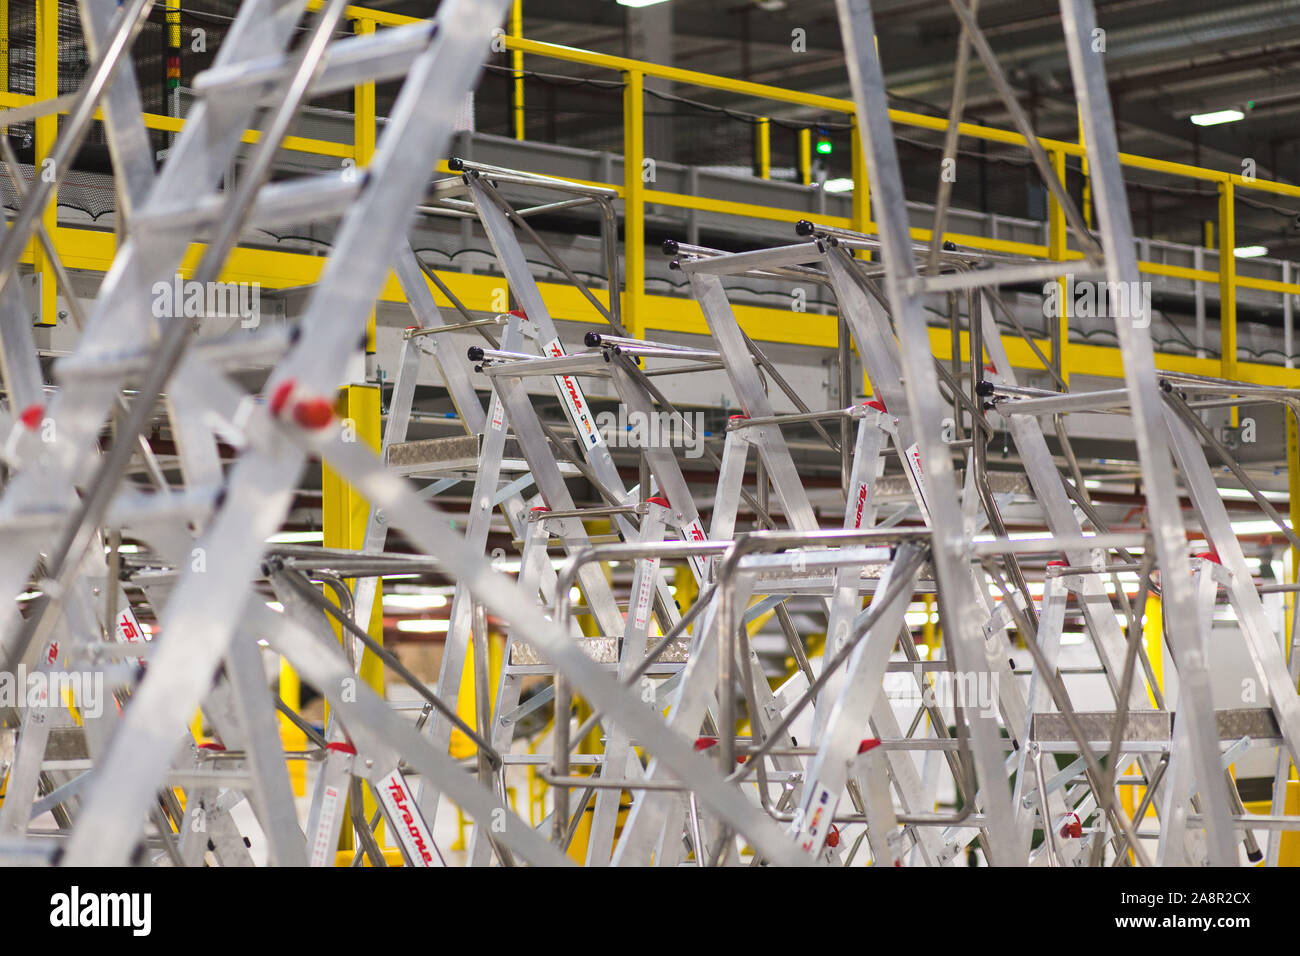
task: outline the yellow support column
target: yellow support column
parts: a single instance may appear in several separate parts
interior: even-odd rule
[[[354,87],[354,159],[358,169],[368,165],[373,155],[376,142],[376,102],[375,83],[371,81]],[[360,18],[354,21],[353,27],[355,35],[366,35],[375,33],[376,24],[372,19]]]
[[[0,92],[8,92],[9,48],[9,31],[8,2],[0,3]],[[0,131],[7,132],[7,128]]]
[[[771,179],[771,126],[770,119],[766,117],[760,117],[757,122],[755,131],[756,135],[755,152],[756,165],[759,178],[766,179]]]
[[[1143,644],[1151,664],[1152,672],[1159,687],[1163,692],[1163,618],[1161,597],[1148,594],[1143,629]],[[1148,692],[1153,708],[1156,704],[1156,697],[1149,686]]]
[[[1294,416],[1286,414],[1286,440],[1288,468],[1289,507],[1292,528],[1300,528],[1300,438]],[[1287,612],[1285,620],[1286,624],[1287,645],[1289,653],[1289,636],[1293,633],[1295,617],[1300,611],[1300,593],[1292,591],[1285,594]],[[1290,561],[1289,582],[1295,585],[1300,579],[1300,551],[1293,547],[1289,551]]]
[[[518,49],[511,49],[511,65],[513,76],[513,98],[512,111],[514,138],[521,141],[526,138],[525,111],[525,82],[523,74],[523,52]],[[523,35],[522,24],[522,0],[513,1],[509,21],[509,34],[512,38],[521,39]]]
[[[812,184],[811,130],[805,127],[798,130],[798,157],[800,180],[803,185],[808,186]]]
[[[644,299],[645,265],[644,230],[645,224],[644,87],[644,74],[633,69],[624,73],[624,161],[625,291],[623,303],[623,323],[631,337],[640,338],[644,332]]]
[[[1081,200],[1082,207],[1081,212],[1086,226],[1091,229],[1093,224],[1091,190],[1088,159],[1086,153],[1081,158],[1081,166],[1084,179]],[[1080,146],[1085,146],[1083,119],[1080,111],[1078,124],[1079,132],[1078,141]],[[1057,171],[1058,177],[1064,186],[1064,154],[1061,154],[1061,164]]]
[[[851,218],[853,231],[868,233],[872,230],[868,168],[864,149],[855,118],[851,138],[851,173],[853,184]],[[871,259],[870,253],[864,251],[859,254],[859,258]]]
[[[1219,183],[1218,229],[1221,342],[1221,373],[1223,378],[1237,379],[1237,324],[1235,256],[1235,187],[1231,181]],[[1233,426],[1237,424],[1237,410],[1234,406],[1232,410]]]
[[[1143,626],[1143,646],[1148,656],[1157,685],[1163,690],[1163,618],[1161,598],[1155,595],[1148,595]],[[1120,786],[1121,803],[1126,813],[1131,818],[1145,793],[1145,786]],[[1125,776],[1135,776],[1141,772],[1138,764],[1132,763],[1123,770]],[[1155,695],[1148,685],[1148,696],[1155,707]],[[1155,812],[1154,807],[1148,807],[1146,817],[1152,817]],[[1134,858],[1130,849],[1130,861]],[[1134,820],[1135,826],[1142,822]]]
[[[36,0],[35,17],[35,71],[34,94],[37,100],[54,99],[58,94],[58,0]],[[57,325],[57,284],[54,271],[43,248],[33,241],[33,263],[39,286],[39,306],[35,320],[37,324],[49,326]],[[56,171],[44,167],[43,162],[52,150],[58,134],[58,114],[52,113],[35,119],[35,160],[37,176],[54,176]],[[55,192],[41,214],[42,223],[51,239],[57,241],[57,196]]]
[[[1053,260],[1065,261],[1068,239],[1064,210],[1054,193],[1048,190],[1048,257]],[[1068,346],[1069,282],[1063,275],[1058,281],[1059,290],[1058,301],[1057,352],[1053,357],[1060,373],[1068,387],[1068,372],[1064,356]],[[1065,182],[1065,153],[1054,149],[1049,154],[1053,169],[1060,180]]]
[[[362,548],[369,515],[369,501],[327,466],[322,466],[322,509],[325,548],[358,550]],[[363,441],[378,453],[381,438],[380,415],[380,388],[372,385],[349,385],[342,389],[335,405],[335,412],[357,441]],[[361,680],[383,697],[383,663],[367,649],[362,658],[360,673]],[[376,592],[367,631],[375,640],[383,641],[382,604],[382,586]],[[373,816],[376,806],[368,790],[363,803],[367,821]],[[350,843],[350,834],[345,827],[342,843]],[[342,640],[341,627],[335,622],[335,630]],[[377,835],[382,845],[382,823]],[[326,594],[332,598],[332,592],[326,588]],[[351,849],[347,844],[341,849]]]
[[[279,677],[279,693],[286,706],[295,713],[301,713],[301,682],[299,676],[286,659],[281,658]],[[278,714],[282,747],[286,751],[300,752],[305,750],[307,742],[306,734],[283,714]],[[306,763],[302,760],[288,760],[289,775],[294,794],[300,797],[305,795]]]

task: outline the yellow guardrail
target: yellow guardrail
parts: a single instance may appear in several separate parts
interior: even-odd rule
[[[628,235],[641,235],[647,204],[781,222],[807,218],[868,233],[873,232],[864,158],[856,135],[853,139],[851,163],[855,181],[851,217],[816,216],[803,211],[720,200],[652,189],[642,175],[644,156],[644,80],[648,77],[853,117],[853,101],[530,40],[523,37],[519,0],[514,3],[507,33],[501,37],[515,73],[512,125],[515,137],[524,138],[522,69],[524,54],[616,72],[624,79],[624,181],[598,184],[616,190],[623,200]],[[1236,360],[1236,289],[1245,288],[1284,294],[1300,294],[1300,284],[1236,276],[1234,206],[1237,189],[1300,198],[1299,186],[1121,152],[1123,166],[1217,185],[1220,197],[1217,224],[1218,271],[1196,269],[1144,261],[1138,265],[1142,273],[1219,284],[1222,346],[1216,374],[1237,378],[1246,364]],[[365,164],[374,150],[375,106],[372,87],[364,87],[357,98],[353,144],[291,136],[285,148]],[[1059,202],[1048,193],[1048,246],[955,233],[945,235],[960,245],[988,251],[1069,260],[1080,257],[1068,244]],[[626,248],[625,321],[635,334],[656,323],[648,310],[652,299],[645,291],[645,249],[633,241]],[[57,29],[41,30],[38,22],[36,52],[38,96],[0,91],[0,106],[17,107],[53,97],[57,87]],[[352,5],[346,9],[355,33],[412,23],[419,19]],[[962,136],[999,144],[1024,147],[1027,139],[1017,132],[963,121],[958,127]],[[899,126],[936,131],[947,130],[947,119],[903,110],[890,110],[891,119]],[[1039,137],[1058,172],[1064,171],[1066,157],[1087,157],[1081,143]],[[37,156],[43,158],[53,144],[54,115],[38,120]],[[770,161],[770,125],[760,117],[756,160],[766,169]],[[184,120],[146,112],[146,127],[174,132],[183,128]],[[56,0],[36,0],[38,19],[52,24]],[[1067,316],[1062,316],[1059,336],[1063,369],[1070,348]],[[929,229],[914,228],[914,239],[929,241]],[[43,271],[40,250],[33,248],[31,261]],[[249,130],[244,141],[256,143],[258,132]],[[800,155],[807,151],[806,137],[801,138]],[[308,7],[319,8],[319,0],[311,0]],[[45,283],[52,296],[53,282]]]
[[[524,139],[523,60],[525,55],[583,65],[620,74],[623,80],[624,182],[595,184],[616,190],[623,201],[626,236],[643,236],[647,204],[779,222],[805,218],[866,233],[873,233],[865,158],[856,134],[852,139],[851,169],[855,183],[850,217],[832,217],[650,189],[644,178],[644,82],[647,77],[854,117],[852,101],[525,39],[519,2],[515,2],[502,43],[510,55],[513,77],[512,132]],[[1237,359],[1236,289],[1243,288],[1300,295],[1300,284],[1237,276],[1235,256],[1235,202],[1238,189],[1300,199],[1298,186],[1121,152],[1123,167],[1214,184],[1218,190],[1217,271],[1141,261],[1141,273],[1219,284],[1222,356],[1216,360],[1159,352],[1155,358],[1159,369],[1246,380],[1251,383],[1300,388],[1300,370]],[[647,294],[644,245],[636,240],[626,244],[624,319],[634,336],[649,328],[707,334],[702,316],[693,300]],[[324,258],[301,253],[240,248],[231,255],[224,279],[258,282],[270,289],[309,285],[317,280]],[[835,316],[804,314],[796,324],[786,310],[738,305],[736,315],[755,339],[833,348],[838,334]],[[0,90],[0,108],[15,108],[56,98],[58,87],[58,0],[36,0],[35,96]],[[352,144],[290,136],[285,148],[366,165],[375,149],[376,109],[373,84],[358,88]],[[53,201],[42,219],[67,267],[102,272],[110,267],[117,243],[111,232],[57,224]],[[1070,249],[1061,206],[1049,192],[1047,246],[949,232],[946,237],[966,247],[1069,262],[1080,254]],[[1066,377],[1072,369],[1107,377],[1123,377],[1119,349],[1068,341],[1068,315],[1061,315],[1056,342],[1036,342],[1045,353],[1058,347],[1055,358]],[[493,277],[447,273],[448,284],[469,308],[488,309],[504,281]],[[571,287],[542,282],[541,291],[558,318],[599,322],[599,314]],[[418,19],[352,5],[346,11],[355,33],[412,23]],[[56,283],[41,250],[34,241],[24,260],[41,273],[42,321],[54,322]],[[964,137],[1009,146],[1026,146],[1027,138],[1016,132],[963,121],[958,128]],[[1081,143],[1039,138],[1059,176],[1069,156],[1087,160]],[[947,119],[902,110],[889,111],[897,126],[945,132]],[[56,112],[35,120],[36,163],[50,153],[57,133]],[[1021,367],[1037,367],[1039,359],[1021,339],[1009,336],[1005,340],[1011,361]],[[756,161],[762,171],[770,165],[770,123],[760,116]],[[143,123],[149,128],[177,132],[185,126],[182,119],[146,112]],[[953,344],[947,329],[931,329],[931,342],[936,356],[949,358]],[[1292,521],[1300,520],[1300,471],[1293,464],[1290,477]],[[798,144],[801,179],[809,184],[809,131],[802,130]],[[1300,444],[1294,424],[1287,419],[1287,442],[1290,461],[1300,460]],[[405,301],[392,276],[380,297],[385,301]],[[931,231],[916,227],[913,238],[928,243]],[[203,248],[195,243],[186,260],[195,263]],[[258,131],[248,130],[244,141],[256,143]],[[967,339],[961,335],[957,346],[967,353]],[[451,304],[435,290],[440,303]]]

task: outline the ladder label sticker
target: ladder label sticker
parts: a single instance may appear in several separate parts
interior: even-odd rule
[[[919,449],[919,443],[914,442],[906,451],[904,458],[915,485],[919,498],[918,505],[927,523],[930,521],[925,480]]]
[[[328,865],[333,839],[334,824],[340,801],[340,792],[335,786],[326,786],[322,795],[320,816],[313,842],[309,866],[319,867]]]
[[[702,542],[707,541],[707,537],[703,528],[701,520],[697,517],[690,524],[685,526],[683,530],[685,539],[689,541]],[[707,576],[707,559],[693,555],[687,558],[699,582],[704,581]]]
[[[576,428],[589,448],[603,444],[603,438],[587,405],[584,394],[575,376],[569,375],[559,375],[555,379]],[[543,351],[546,356],[558,358],[564,357],[565,353],[557,337],[543,346]]]
[[[808,821],[808,837],[799,845],[803,851],[816,854],[818,852],[824,839],[824,833],[820,833],[824,816],[827,823],[834,812],[835,806],[830,789],[824,786],[818,789],[814,798],[810,803],[807,817]]]
[[[415,807],[406,782],[400,771],[395,769],[380,780],[377,791],[390,822],[397,834],[413,865],[427,867],[435,864],[433,853],[433,837],[419,810]]]
[[[496,431],[500,431],[504,424],[504,411],[503,404],[494,390],[492,398],[492,413],[490,422],[492,430]]]
[[[868,500],[869,484],[865,481],[860,481],[857,486],[856,493],[854,497],[855,507],[855,515],[851,524],[851,528],[855,530],[861,528],[865,509]]]
[[[640,578],[636,601],[633,625],[638,630],[645,628],[648,622],[650,605],[660,561],[656,558],[646,562]]]
[[[133,612],[128,605],[119,613],[115,621],[115,631],[119,644],[136,644],[146,642],[148,639]],[[137,663],[141,665],[145,663],[144,658],[136,658]]]

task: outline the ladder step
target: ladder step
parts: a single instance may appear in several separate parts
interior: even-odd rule
[[[404,76],[421,53],[427,49],[435,31],[432,23],[422,22],[334,41],[325,52],[319,73],[311,88],[313,96],[348,90],[367,82],[397,79]],[[193,85],[194,94],[208,98],[223,97],[247,102],[251,99],[262,105],[273,102],[291,76],[294,68],[294,59],[285,53],[206,70],[195,77]]]
[[[616,664],[618,660],[618,647],[619,639],[611,637],[582,637],[576,642],[586,655],[599,664]],[[510,662],[511,667],[528,667],[549,666],[543,657],[523,642],[515,642],[512,647]],[[689,637],[683,637],[673,642],[658,658],[658,663],[671,664],[686,663],[690,642]],[[648,646],[654,646],[653,638]]]
[[[1248,736],[1254,744],[1269,745],[1282,737],[1274,712],[1268,708],[1232,708],[1216,710],[1218,739],[1222,741],[1235,741]],[[1139,711],[1126,714],[1120,737],[1122,751],[1143,751],[1162,750],[1172,745],[1174,715],[1166,711]],[[1056,713],[1043,713],[1034,715],[1030,736],[1048,751],[1076,751],[1078,747],[1063,715]],[[1077,712],[1076,716],[1088,744],[1097,747],[1108,746],[1113,735],[1118,715],[1115,711],[1102,712]]]
[[[336,217],[344,213],[358,195],[365,176],[353,168],[272,183],[263,187],[246,221],[246,227],[263,228],[307,223]],[[149,206],[139,212],[133,221],[136,227],[171,233],[196,233],[198,238],[218,224],[228,203],[225,193],[205,195],[193,202],[174,204],[157,208]]]
[[[386,452],[386,464],[394,471],[405,476],[436,477],[466,474],[476,476],[482,464],[482,435],[460,435],[449,437],[392,443]],[[502,473],[527,473],[530,469],[515,439],[507,438],[500,467]],[[575,465],[567,461],[557,461],[561,474],[568,476],[581,474]]]

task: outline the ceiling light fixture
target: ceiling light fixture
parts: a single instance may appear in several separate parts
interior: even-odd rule
[[[1190,115],[1190,119],[1193,124],[1200,126],[1210,126],[1239,121],[1245,118],[1245,114],[1237,109],[1225,109],[1206,113]]]

